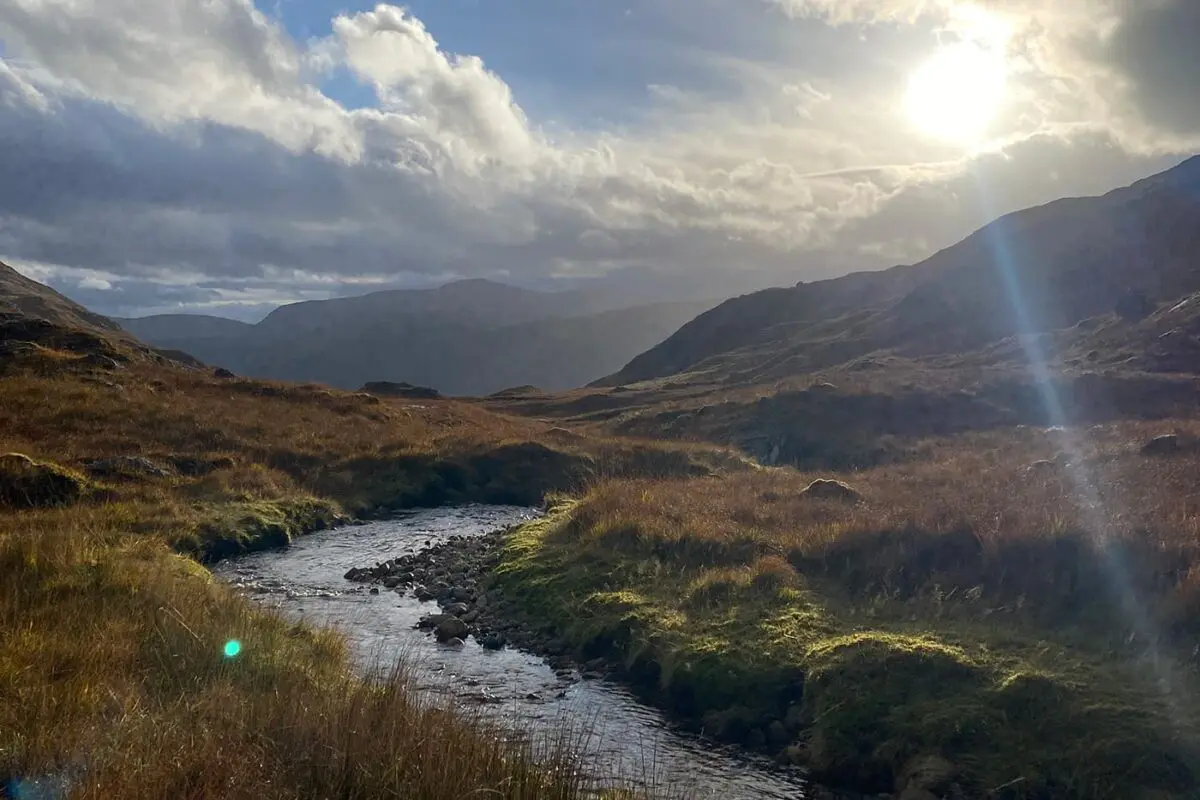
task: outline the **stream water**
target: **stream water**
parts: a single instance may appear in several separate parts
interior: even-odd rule
[[[287,549],[257,553],[218,564],[215,574],[290,618],[336,627],[346,635],[362,667],[389,666],[403,657],[421,689],[449,696],[456,703],[476,705],[533,735],[560,736],[564,730],[589,732],[577,739],[586,763],[599,774],[652,784],[688,798],[720,798],[724,800],[798,800],[806,797],[804,776],[718,746],[674,729],[661,715],[612,683],[558,677],[540,658],[515,650],[487,651],[472,640],[460,647],[442,647],[413,626],[424,615],[438,610],[435,605],[385,590],[372,596],[366,587],[344,580],[345,571],[418,551],[454,535],[480,535],[531,517],[534,512],[517,507],[469,506],[412,512],[395,519],[345,527],[303,537]]]

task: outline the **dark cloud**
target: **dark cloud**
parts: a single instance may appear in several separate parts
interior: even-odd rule
[[[1152,125],[1165,127],[1179,134],[1200,134],[1200,3],[1196,0],[1125,0],[1125,17],[1109,43],[1108,58],[1132,80],[1132,98]]]

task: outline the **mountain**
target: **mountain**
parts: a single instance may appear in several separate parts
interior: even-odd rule
[[[820,370],[873,353],[919,358],[971,351],[1009,336],[1063,329],[1091,317],[1142,306],[1146,314],[1158,304],[1200,290],[1200,156],[1166,172],[1098,197],[1066,199],[1007,215],[921,263],[745,295],[716,307],[596,385],[619,385],[687,373],[695,380],[740,383],[762,382]]]
[[[126,331],[146,341],[156,340],[210,338],[218,339],[235,337],[243,334],[251,325],[224,317],[194,314],[176,314],[172,315],[157,315],[139,318],[113,318]]]
[[[61,326],[97,330],[109,333],[117,333],[121,328],[112,320],[92,312],[65,297],[47,286],[25,277],[9,266],[0,261],[0,313],[39,318]]]
[[[255,325],[198,316],[177,315],[121,320],[125,328],[149,343],[187,352],[205,362],[255,377],[323,383],[352,389],[372,381],[393,381],[429,386],[447,394],[486,394],[515,385],[530,384],[551,390],[575,387],[621,367],[629,358],[662,340],[715,302],[644,303],[625,308],[613,306],[628,300],[611,291],[542,292],[481,280],[467,280],[428,290],[395,290],[332,300],[303,302],[281,307]]]

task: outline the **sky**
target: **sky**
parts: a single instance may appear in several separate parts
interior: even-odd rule
[[[917,261],[953,243],[999,214],[1066,196],[1100,193],[1169,167],[1200,150],[1199,2],[1184,0],[419,0],[405,6],[334,0],[6,0],[0,4],[0,259],[102,313],[118,316],[194,311],[254,320],[279,303],[481,277],[542,288],[654,276],[659,285],[723,294]]]

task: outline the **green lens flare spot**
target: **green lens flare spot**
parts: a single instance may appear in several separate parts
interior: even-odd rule
[[[232,659],[240,654],[242,647],[240,641],[236,640],[229,640],[224,646],[224,657]]]

